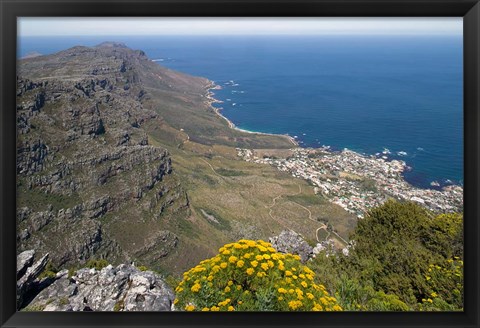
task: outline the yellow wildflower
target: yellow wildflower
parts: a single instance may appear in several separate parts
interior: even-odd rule
[[[252,268],[248,268],[246,271],[246,272],[248,275],[252,275],[254,273],[254,269]]]
[[[200,290],[201,286],[199,283],[195,283],[191,288],[191,291],[194,292],[198,292]]]
[[[185,308],[186,311],[193,311],[195,308],[195,306],[190,304],[191,305],[187,305]]]
[[[226,262],[222,262],[220,265],[221,268],[224,269],[227,267],[227,263]]]
[[[264,272],[258,272],[257,275],[257,277],[261,278],[266,276],[266,273]]]
[[[288,304],[290,309],[295,310],[303,305],[304,304],[300,301],[296,300],[297,301],[290,301]]]
[[[244,261],[243,260],[239,260],[237,263],[237,267],[241,268],[242,267],[244,266]]]
[[[251,266],[255,268],[258,264],[258,262],[256,261],[251,261],[250,264],[253,265]]]

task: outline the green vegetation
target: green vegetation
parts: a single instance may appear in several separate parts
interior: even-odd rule
[[[32,304],[34,305],[29,305],[21,310],[21,311],[30,312],[39,312],[44,310],[46,306],[46,304],[41,304],[43,305],[37,304]]]
[[[85,266],[88,268],[95,268],[96,270],[100,270],[107,266],[108,266],[109,263],[104,259],[94,260],[96,259],[90,259],[86,264]]]
[[[224,168],[220,168],[216,170],[217,173],[223,176],[233,177],[236,176],[243,176],[248,175],[248,174],[242,171],[236,170],[232,170]]]
[[[219,249],[219,254],[214,257],[204,261],[184,274],[184,278],[175,289],[177,294],[174,303],[177,308],[188,311],[342,311],[336,299],[330,296],[323,285],[314,283],[314,272],[302,264],[298,255],[278,253],[269,243],[259,240],[241,240],[236,243],[227,244]]]
[[[69,278],[73,277],[76,273],[76,269],[77,271],[76,267],[72,267],[68,269],[68,273],[67,277]]]
[[[80,200],[77,194],[72,194],[72,196],[66,196],[61,194],[53,193],[48,193],[35,189],[30,190],[22,185],[19,188],[17,200],[18,200],[18,207],[22,207],[27,206],[35,210],[42,211],[46,210],[50,205],[53,211],[57,211],[63,208],[64,209],[71,208],[76,205],[80,204]]]
[[[114,310],[114,312],[118,312],[121,311],[124,307],[124,300],[122,299],[118,301],[114,304],[113,312]]]
[[[366,310],[370,311],[385,310],[401,311],[408,310],[422,310],[433,311],[454,310],[458,311],[463,309],[463,263],[462,216],[458,214],[443,214],[435,216],[420,206],[409,202],[401,203],[394,201],[388,201],[383,205],[370,211],[364,219],[359,221],[357,227],[350,238],[355,241],[348,257],[340,254],[327,256],[321,253],[313,260],[312,267],[329,291],[336,296],[344,310]]]
[[[40,274],[38,278],[40,279],[47,278],[54,278],[56,277],[56,273],[59,271],[57,267],[50,261],[49,261],[45,267],[44,271]]]

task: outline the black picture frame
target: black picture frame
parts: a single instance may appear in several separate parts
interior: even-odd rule
[[[479,217],[479,199],[480,83],[480,5],[477,0],[288,0],[243,0],[155,0],[103,0],[97,1],[57,0],[0,0],[1,30],[0,145],[1,149],[0,172],[0,255],[0,327],[154,327],[207,326],[237,327],[248,326],[270,326],[367,327],[382,327],[386,326],[407,327],[479,327],[480,317],[478,270],[480,242]],[[340,313],[157,313],[150,312],[132,313],[118,313],[16,312],[16,246],[16,115],[16,18],[24,16],[188,16],[283,16],[381,16],[385,17],[404,16],[418,17],[437,16],[459,16],[464,18],[464,178],[465,304],[465,312],[417,313],[356,312]]]

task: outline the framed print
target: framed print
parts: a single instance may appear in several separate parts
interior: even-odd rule
[[[476,1],[397,1],[318,1],[300,3],[267,1],[248,3],[224,1],[172,2],[99,1],[94,7],[88,1],[22,2],[2,1],[1,219],[2,253],[0,321],[2,327],[51,326],[301,326],[373,326],[377,325],[478,327],[478,243],[479,5]]]

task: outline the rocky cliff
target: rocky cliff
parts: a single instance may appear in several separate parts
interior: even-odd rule
[[[176,102],[193,102],[204,96],[208,80],[187,76],[164,68],[149,60],[142,51],[136,51],[115,43],[105,43],[95,47],[75,47],[52,55],[23,59],[18,62],[17,91],[17,132],[18,252],[34,247],[41,254],[49,253],[51,262],[63,268],[84,263],[89,258],[107,258],[111,261],[139,260],[143,262],[157,261],[167,256],[176,246],[178,238],[161,223],[170,220],[180,220],[189,214],[187,195],[173,173],[170,155],[165,148],[151,144],[143,125],[161,125],[163,120],[149,101],[152,91],[168,93],[168,99],[156,96],[156,106],[160,106],[163,98],[168,105],[174,97]],[[125,227],[143,223],[142,235],[130,236]]]

